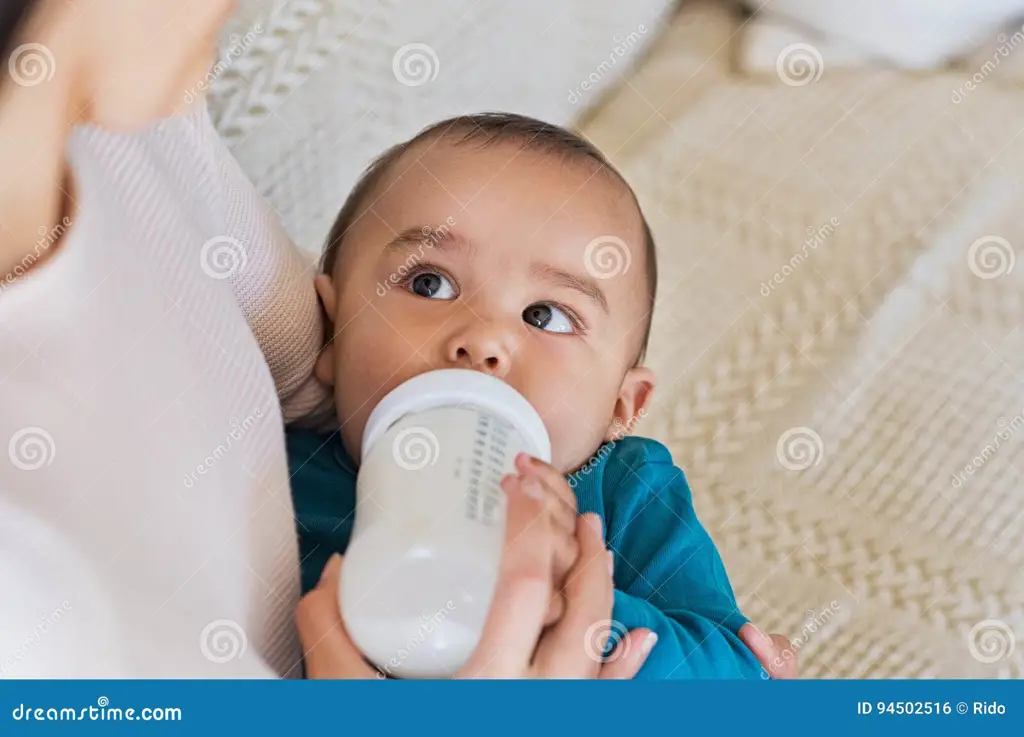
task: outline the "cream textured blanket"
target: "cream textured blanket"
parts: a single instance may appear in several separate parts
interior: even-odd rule
[[[661,283],[649,361],[660,377],[654,410],[638,431],[665,441],[690,478],[699,514],[720,547],[745,613],[762,627],[790,635],[805,677],[1024,676],[1024,262],[1020,172],[1024,170],[1024,100],[1005,73],[981,68],[923,75],[835,68],[803,46],[780,50],[778,69],[756,77],[732,71],[745,28],[727,13],[697,8],[678,15],[641,66],[582,126],[634,183],[659,240]],[[642,23],[651,32],[667,2],[567,2],[561,15],[542,3],[452,2],[425,26],[409,4],[297,0],[269,20],[263,5],[244,3],[225,48],[245,45],[214,83],[218,127],[300,244],[315,249],[353,178],[369,157],[425,123],[460,109],[511,108],[566,123],[588,102],[571,103],[571,93]],[[396,85],[392,65],[400,47],[426,39],[433,46],[441,87]],[[594,95],[614,81],[620,69],[600,72]],[[561,51],[544,45],[545,33],[557,33]],[[963,84],[977,72],[982,81],[964,93]]]
[[[568,125],[614,83],[650,42],[673,4],[671,0],[564,0],[555,6],[548,0],[430,0],[241,0],[223,35],[221,56],[211,75],[211,107],[216,125],[246,171],[278,212],[286,229],[301,247],[317,252],[336,214],[361,170],[385,149],[446,116],[484,110],[512,110]]]
[[[1023,677],[1024,673],[1024,222],[1020,215],[1024,161],[1024,102],[1011,77],[978,68],[922,76],[873,70],[831,69],[809,48],[780,48],[778,69],[758,79],[731,71],[744,27],[724,12],[685,10],[632,79],[584,126],[637,187],[659,242],[661,283],[649,361],[661,377],[653,414],[639,431],[664,440],[687,471],[700,515],[721,549],[745,613],[761,625],[790,635],[805,677]]]

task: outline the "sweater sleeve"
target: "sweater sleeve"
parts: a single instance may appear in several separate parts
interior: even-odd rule
[[[256,189],[216,132],[205,105],[198,108],[190,117],[194,131],[201,139],[201,149],[208,152],[215,188],[207,198],[219,200],[217,210],[223,213],[223,219],[208,229],[208,246],[201,255],[208,270],[219,276],[225,275],[271,370],[286,424],[331,405],[331,394],[313,378],[313,367],[323,341],[323,319],[314,283],[317,268],[315,256],[299,250],[284,231],[274,210]]]
[[[227,228],[230,199],[219,178],[221,162],[206,143],[199,111],[158,121],[138,131],[114,132],[90,125],[73,130],[66,146],[76,185],[77,211],[39,241],[41,250],[61,243],[39,267],[4,284],[0,298],[0,376],[0,442],[7,452],[0,456],[0,676],[93,677],[269,677],[290,672],[300,655],[292,617],[299,592],[294,520],[287,498],[288,474],[275,383],[221,268],[246,270],[242,249],[235,262],[209,258],[212,238],[232,239],[245,248],[245,233]],[[234,644],[229,662],[208,655],[222,642],[225,629]]]
[[[607,520],[609,545],[615,552],[615,618],[625,630],[646,627],[658,633],[659,639],[638,678],[764,678],[759,662],[736,634],[747,620],[739,611],[722,561],[710,537],[699,522],[693,508],[690,491],[682,471],[673,464],[667,450],[658,446],[661,452],[636,465],[630,464],[614,493],[615,503]]]

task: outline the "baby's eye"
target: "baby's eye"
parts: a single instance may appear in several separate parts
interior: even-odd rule
[[[456,294],[451,281],[443,275],[434,271],[426,271],[413,276],[407,283],[407,288],[419,296],[430,299],[439,299],[446,300],[454,298]]]
[[[542,330],[558,333],[571,333],[575,332],[574,320],[563,309],[548,303],[539,303],[527,307],[523,313],[523,319],[530,325]]]

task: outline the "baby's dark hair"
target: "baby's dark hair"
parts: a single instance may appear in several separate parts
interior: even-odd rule
[[[597,148],[584,138],[564,128],[522,115],[496,112],[451,117],[426,128],[412,138],[389,148],[368,166],[344,203],[329,233],[321,259],[321,271],[328,274],[333,273],[339,252],[348,232],[363,213],[364,208],[390,169],[412,147],[424,141],[443,137],[457,145],[475,143],[485,146],[506,142],[520,143],[524,148],[562,156],[565,160],[589,163],[625,188],[633,200],[641,219],[644,240],[648,307],[642,342],[636,363],[640,363],[646,353],[657,286],[657,266],[655,245],[651,231],[634,192],[622,176]]]

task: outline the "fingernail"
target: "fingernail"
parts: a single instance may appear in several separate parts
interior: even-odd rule
[[[649,654],[659,639],[657,633],[652,631],[645,638],[641,646],[641,653],[645,656]]]
[[[334,565],[336,560],[340,558],[340,554],[334,552],[328,560],[323,569],[319,581],[322,583],[326,578],[329,569]]]
[[[589,513],[587,516],[588,523],[595,532],[603,538],[604,535],[603,530],[603,522],[600,516],[594,513]]]
[[[544,498],[543,490],[539,482],[535,479],[533,477],[524,479],[521,485],[525,493],[532,498],[540,500]]]
[[[614,552],[611,550],[607,550],[608,564],[608,571],[610,576],[613,576],[614,572]]]

